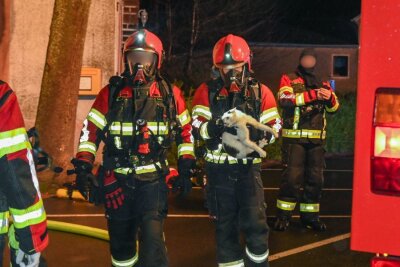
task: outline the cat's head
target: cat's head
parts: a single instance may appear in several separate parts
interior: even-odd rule
[[[229,127],[233,127],[239,121],[243,114],[244,113],[235,108],[224,113],[222,117],[221,118],[225,126]]]

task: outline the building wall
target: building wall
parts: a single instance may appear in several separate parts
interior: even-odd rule
[[[50,26],[53,10],[54,0],[37,0],[33,1],[19,0],[13,0],[11,7],[11,38],[9,56],[9,82],[17,94],[27,127],[33,126],[35,119],[45,61],[47,46],[50,30]]]
[[[11,18],[11,35],[8,66],[9,74],[7,80],[16,92],[17,94],[27,127],[34,126],[42,79],[46,55],[54,4],[54,0],[37,0],[33,1],[19,0],[13,0],[10,8]],[[102,86],[106,85],[110,76],[114,75],[115,41],[115,2],[112,0],[92,0],[85,43],[83,61],[83,66],[99,68],[102,70]],[[76,136],[78,138],[82,122],[94,100],[94,97],[80,98],[77,111]]]
[[[108,84],[108,81],[111,76],[115,75],[115,61],[114,63],[116,49],[115,44],[115,19],[115,2],[111,0],[97,0],[91,2],[91,5],[85,43],[83,59],[83,66],[87,67],[100,68],[102,71],[102,87]],[[80,97],[78,104],[75,131],[75,142],[78,143],[83,121],[86,117],[94,100],[95,96],[91,97]]]
[[[309,46],[272,45],[261,45],[253,44],[252,49],[254,54],[253,61],[253,68],[255,72],[255,76],[261,81],[265,83],[274,91],[278,90],[281,75],[292,71],[297,67],[299,60],[299,55],[304,48]],[[357,81],[358,47],[356,46],[312,46],[315,50],[318,58],[317,63],[316,72],[326,80],[332,76],[333,55],[349,55],[349,77],[347,78],[332,77],[336,82],[336,87],[338,92],[344,93],[356,91]]]
[[[10,1],[8,0],[0,0],[0,80],[8,80],[8,69],[9,61],[8,63],[9,57],[8,59],[10,32]]]

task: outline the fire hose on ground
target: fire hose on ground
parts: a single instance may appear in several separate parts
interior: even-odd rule
[[[48,229],[51,230],[73,234],[86,236],[89,237],[106,241],[109,241],[109,236],[108,231],[101,229],[82,225],[58,221],[48,220],[47,223]]]

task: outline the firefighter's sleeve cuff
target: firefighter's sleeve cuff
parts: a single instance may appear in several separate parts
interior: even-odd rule
[[[200,135],[203,140],[211,139],[211,137],[209,135],[207,127],[208,129],[208,122],[205,122],[201,124],[200,129]]]
[[[190,143],[183,143],[178,146],[178,157],[185,157],[190,156],[190,158],[194,158],[195,157],[194,148],[194,144]]]

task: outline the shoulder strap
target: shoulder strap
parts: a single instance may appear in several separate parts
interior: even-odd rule
[[[167,82],[164,78],[160,79],[158,83],[160,92],[164,102],[167,108],[167,113],[169,117],[170,120],[175,121],[176,121],[177,115],[177,109],[174,96],[172,87],[170,82]]]
[[[124,85],[124,78],[121,76],[112,76],[109,81],[109,97],[108,102],[109,110],[111,110],[115,101],[117,95],[123,87]]]
[[[260,115],[261,109],[261,85],[262,87],[261,83],[256,80],[252,80],[251,83],[250,87],[251,89],[251,100],[253,103],[255,108],[254,112],[257,117],[258,120]]]
[[[223,87],[223,83],[221,78],[216,79],[210,80],[206,83],[206,84],[208,88],[209,99],[210,109],[214,101],[216,97],[216,96]]]

